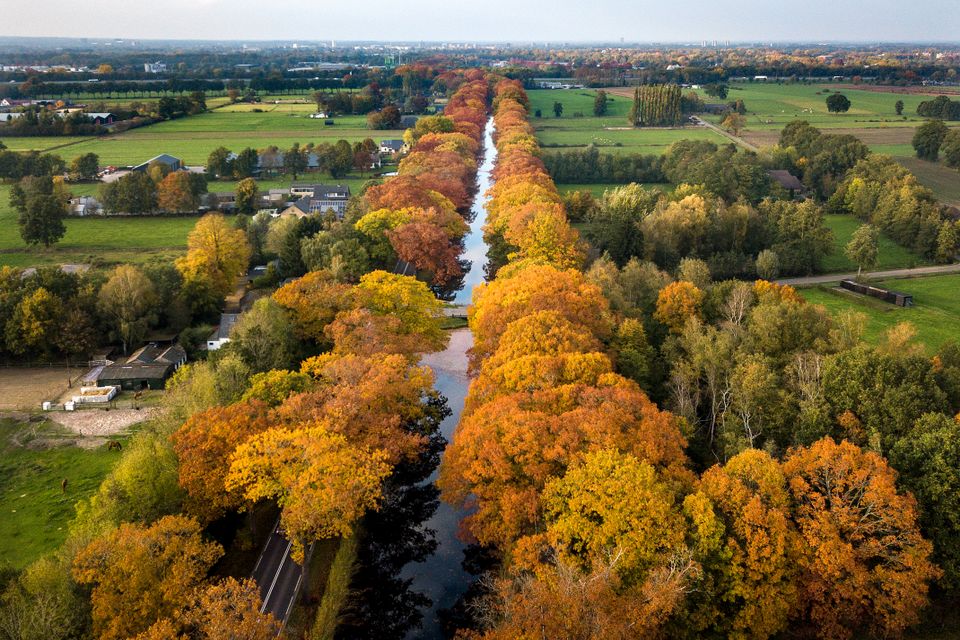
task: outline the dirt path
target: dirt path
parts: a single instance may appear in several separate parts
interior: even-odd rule
[[[920,276],[960,273],[960,264],[919,267],[907,269],[899,269],[869,272],[862,275],[875,279],[906,278]],[[856,278],[856,272],[818,275],[796,278],[787,278],[778,280],[777,283],[795,286],[808,286],[838,282],[842,280]]]
[[[65,411],[51,412],[45,415],[55,422],[82,437],[104,437],[125,433],[130,427],[154,417],[159,410],[155,408],[145,408],[140,410],[130,409],[113,409],[109,410],[95,409],[86,409],[69,412]]]
[[[691,116],[691,119],[699,125],[707,128],[729,139],[736,144],[752,152],[759,153],[760,149],[756,146],[748,142],[741,137],[736,136],[729,132],[711,123],[706,120],[696,116]]]

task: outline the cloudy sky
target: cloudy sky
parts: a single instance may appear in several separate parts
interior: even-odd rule
[[[368,40],[483,40],[522,42],[599,41],[655,42],[712,40],[757,41],[960,41],[960,0],[804,0],[786,3],[782,0],[679,0],[389,0],[121,0],[45,0],[41,3],[0,0],[0,35],[25,36],[223,39]]]

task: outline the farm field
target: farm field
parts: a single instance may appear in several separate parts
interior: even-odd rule
[[[195,216],[172,217],[70,218],[65,220],[67,231],[63,239],[51,249],[28,248],[20,238],[16,211],[11,208],[9,202],[10,185],[0,185],[0,265],[20,267],[95,262],[105,266],[120,263],[142,263],[154,259],[171,260],[185,251],[187,235],[197,220]],[[75,195],[96,194],[97,185],[72,185],[71,190]]]
[[[871,298],[841,292],[825,287],[800,289],[800,293],[810,302],[823,305],[834,314],[850,309],[866,314],[865,340],[874,344],[883,338],[886,331],[901,322],[911,322],[917,330],[917,340],[925,344],[929,353],[933,352],[948,340],[957,340],[960,335],[960,298],[956,294],[960,286],[960,275],[952,274],[909,279],[896,279],[877,282],[881,286],[909,293],[914,296],[914,307],[903,308]]]
[[[0,418],[0,476],[3,480],[0,493],[0,565],[8,565],[15,569],[21,569],[43,555],[57,549],[66,539],[68,525],[75,515],[75,504],[95,492],[120,455],[101,446],[91,450],[69,445],[48,447],[40,440],[53,440],[62,435],[60,428],[48,423],[26,423]],[[62,479],[67,479],[67,492],[61,492]]]
[[[960,171],[948,167],[942,162],[930,162],[918,159],[914,155],[906,157],[899,157],[895,159],[913,173],[923,185],[931,189],[940,201],[960,207]]]
[[[190,165],[205,164],[210,152],[221,145],[235,151],[248,147],[259,149],[272,145],[287,149],[295,142],[302,144],[328,142],[344,139],[354,142],[370,137],[376,140],[402,137],[403,130],[367,130],[365,116],[347,116],[334,118],[334,125],[325,125],[323,120],[310,119],[308,115],[316,110],[314,103],[291,103],[273,104],[263,103],[255,105],[244,104],[230,105],[204,113],[135,129],[120,134],[97,137],[66,137],[4,138],[4,144],[15,150],[51,150],[68,161],[77,156],[91,152],[99,154],[101,165],[125,166],[140,163],[162,153],[174,155]]]
[[[841,215],[829,214],[825,216],[825,225],[833,231],[834,239],[834,252],[824,259],[823,267],[825,273],[856,271],[857,266],[844,255],[844,249],[851,239],[853,234],[863,222],[848,214]],[[930,264],[930,262],[897,244],[882,233],[879,240],[878,262],[877,269],[906,268]]]
[[[693,127],[634,129],[629,127],[626,120],[632,103],[631,99],[621,96],[610,96],[607,115],[598,118],[592,115],[595,92],[591,90],[532,90],[528,92],[531,102],[531,112],[541,109],[542,117],[532,119],[538,140],[546,153],[555,149],[585,147],[593,143],[608,153],[628,153],[661,154],[671,143],[685,139],[705,139],[720,143],[726,141],[724,137],[706,129]],[[564,110],[561,118],[554,117],[553,110],[554,101],[563,104]],[[574,117],[573,113],[582,113],[584,117]]]

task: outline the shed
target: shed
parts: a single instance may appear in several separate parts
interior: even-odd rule
[[[140,348],[124,361],[103,367],[97,378],[97,386],[117,386],[124,390],[163,389],[170,375],[186,362],[186,351],[179,345],[163,346],[153,343]]]

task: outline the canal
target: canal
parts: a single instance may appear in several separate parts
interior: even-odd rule
[[[444,443],[440,442],[423,475],[407,485],[394,486],[379,512],[368,517],[345,621],[338,629],[337,638],[356,639],[360,638],[438,640],[448,637],[445,627],[451,628],[451,611],[475,579],[463,566],[465,546],[456,536],[463,512],[440,501],[435,484]],[[463,258],[471,264],[453,301],[457,305],[470,303],[474,287],[484,281],[488,247],[483,237],[482,228],[486,217],[485,204],[496,156],[492,137],[493,123],[491,118],[485,126],[482,156],[477,176],[477,193],[471,209],[469,233],[465,236]],[[421,362],[433,370],[436,388],[446,399],[450,414],[441,422],[440,431],[445,441],[449,441],[460,418],[469,383],[467,372],[467,351],[472,345],[472,333],[466,328],[452,331],[447,349],[424,356]]]

